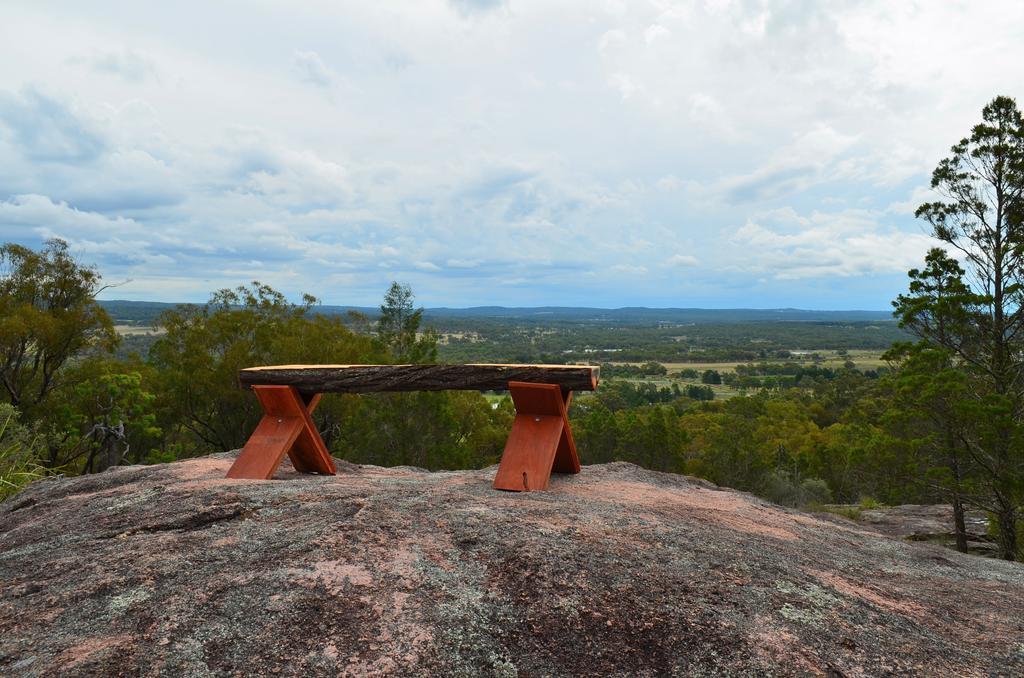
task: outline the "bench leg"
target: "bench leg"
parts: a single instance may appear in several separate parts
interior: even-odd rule
[[[558,385],[510,382],[509,389],[515,405],[516,415],[493,485],[497,489],[513,491],[543,490],[547,488],[552,471],[563,473],[579,473],[580,465],[567,416],[567,407],[571,398],[571,392],[564,395]]]
[[[296,470],[302,472],[312,472],[334,475],[336,471],[333,461],[312,421],[310,415],[320,400],[319,394],[304,398],[293,386],[257,385],[252,388],[263,408],[264,415],[227,474],[227,478],[269,479],[274,475],[284,455],[288,454]]]

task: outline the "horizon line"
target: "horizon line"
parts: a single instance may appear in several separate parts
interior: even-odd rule
[[[437,310],[463,311],[468,310],[491,309],[516,310],[544,310],[548,309],[563,310],[623,311],[630,310],[669,311],[763,311],[818,313],[892,313],[891,309],[842,309],[783,307],[713,307],[691,306],[651,306],[633,305],[613,307],[560,305],[522,306],[508,306],[497,304],[481,304],[468,306],[450,306],[446,305],[430,306],[420,306],[424,311]],[[203,305],[209,302],[122,299],[96,299],[102,303],[160,304],[175,305]],[[317,306],[346,309],[379,309],[381,305],[335,304],[320,301]]]

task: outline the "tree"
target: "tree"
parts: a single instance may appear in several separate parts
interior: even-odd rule
[[[967,537],[965,519],[965,502],[985,506],[985,495],[977,492],[971,459],[961,441],[970,435],[972,407],[963,405],[969,401],[968,382],[964,373],[954,368],[948,350],[923,342],[913,344],[899,344],[886,354],[887,359],[899,362],[899,369],[891,379],[894,389],[891,408],[884,418],[886,425],[897,435],[914,443],[923,471],[918,477],[936,485],[952,505],[957,549],[967,553]]]
[[[400,363],[411,363],[432,362],[436,360],[437,350],[437,337],[433,329],[428,329],[421,334],[420,329],[424,309],[414,309],[413,302],[414,296],[410,287],[393,281],[381,306],[381,315],[377,327],[377,337],[382,346],[389,350],[395,360]]]
[[[28,418],[38,418],[41,404],[60,383],[60,371],[69,360],[91,349],[110,351],[116,346],[117,337],[109,317],[94,298],[101,289],[101,277],[94,267],[79,264],[71,255],[64,240],[52,239],[38,252],[14,243],[7,243],[0,248],[0,387],[7,402],[19,408]]]
[[[338,432],[338,449],[348,460],[387,465],[411,465],[433,469],[479,467],[496,461],[503,447],[512,412],[510,402],[493,410],[482,393],[414,392],[375,394],[359,399],[349,417],[350,423]],[[377,325],[377,345],[382,354],[399,363],[417,363],[434,362],[437,356],[437,334],[432,328],[421,330],[423,309],[414,309],[412,289],[394,281],[386,293]]]
[[[56,391],[49,415],[41,425],[47,434],[48,452],[47,466],[69,472],[91,473],[101,471],[129,460],[139,462],[145,460],[152,445],[158,441],[162,431],[156,426],[155,402],[156,396],[148,391],[143,379],[143,372],[153,372],[144,365],[94,357],[74,365],[68,380],[74,385]]]
[[[350,461],[387,466],[408,465],[435,470],[444,469],[479,468],[497,462],[503,449],[514,412],[508,397],[496,408],[492,408],[482,393],[469,391],[443,391],[438,392],[384,393],[345,397],[355,404],[339,431],[336,447],[338,455]]]
[[[702,372],[701,379],[702,383],[707,384],[722,384],[722,379],[721,374],[716,370],[709,369]]]
[[[951,148],[952,155],[940,161],[933,173],[931,186],[941,199],[921,205],[915,215],[930,224],[934,236],[962,255],[966,268],[961,278],[946,255],[932,251],[925,272],[911,271],[911,292],[894,302],[903,326],[925,341],[949,351],[952,364],[968,378],[973,427],[963,434],[962,444],[983,475],[999,530],[1001,557],[1012,560],[1017,556],[1016,516],[1024,500],[1024,364],[1020,332],[1024,326],[1024,198],[1024,121],[1014,99],[1000,96],[984,107],[981,121],[969,135]],[[962,289],[946,290],[941,285],[955,280]]]
[[[924,443],[922,448],[929,461],[925,475],[937,480],[952,504],[958,551],[966,552],[965,503],[971,456],[962,441],[971,437],[970,391],[965,371],[956,368],[958,359],[951,346],[965,346],[971,339],[972,318],[980,312],[985,300],[972,292],[963,279],[964,269],[942,249],[934,248],[926,255],[926,268],[910,270],[910,294],[900,296],[894,304],[905,326],[916,327],[916,333],[927,338],[915,344],[898,343],[883,357],[900,365],[894,379],[893,413],[889,416],[890,422],[897,423],[902,415],[914,419],[918,425],[900,424],[909,435]],[[973,496],[973,503],[986,508],[985,497]]]
[[[291,304],[281,293],[266,285],[254,282],[248,287],[219,290],[205,306],[183,306],[164,314],[159,321],[166,332],[152,347],[150,359],[159,372],[159,407],[165,431],[181,426],[188,435],[189,448],[200,454],[205,450],[225,451],[241,447],[262,415],[259,406],[252,394],[238,387],[237,374],[240,369],[260,365],[307,363],[334,364],[377,362],[382,357],[367,337],[349,332],[338,316],[326,316],[312,312],[317,299],[308,295],[304,296],[301,304]],[[332,415],[332,407],[345,407],[341,401],[322,404],[315,414],[319,422]]]

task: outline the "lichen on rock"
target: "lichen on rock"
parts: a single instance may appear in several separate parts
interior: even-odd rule
[[[223,477],[234,456],[229,453],[163,465],[119,468],[94,476],[42,481],[0,507],[0,673],[18,675],[456,675],[1017,675],[1024,674],[1024,566],[954,553],[930,544],[901,542],[849,521],[805,514],[700,481],[619,463],[585,467],[580,475],[554,477],[548,492],[517,494],[492,490],[493,470],[430,473],[419,469],[339,465],[339,476],[298,475],[285,464],[274,481],[229,480]]]

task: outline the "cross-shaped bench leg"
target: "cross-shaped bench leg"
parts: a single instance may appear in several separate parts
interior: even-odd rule
[[[493,485],[497,489],[515,491],[543,490],[547,488],[552,471],[562,473],[579,473],[580,465],[567,416],[567,408],[571,398],[571,391],[563,394],[558,384],[544,384],[509,382],[509,389],[517,412]]]
[[[304,397],[294,386],[256,385],[251,388],[263,407],[264,415],[227,474],[227,478],[270,479],[274,474],[286,452],[297,471],[335,475],[336,471],[335,465],[311,419],[310,415],[320,401],[320,394]]]

